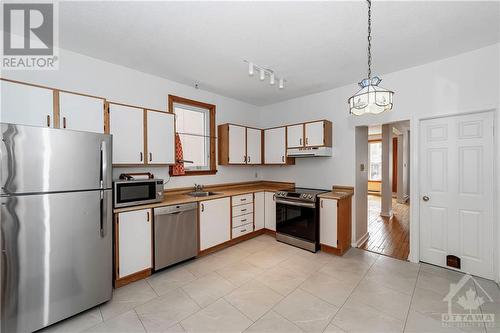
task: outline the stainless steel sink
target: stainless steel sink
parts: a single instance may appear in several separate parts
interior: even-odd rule
[[[219,193],[212,192],[198,191],[193,191],[195,192],[190,192],[186,194],[193,197],[205,197],[214,195],[218,195]]]

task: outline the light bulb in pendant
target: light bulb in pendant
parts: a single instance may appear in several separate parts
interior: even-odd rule
[[[260,79],[262,82],[265,78],[265,72],[262,68],[260,71]]]
[[[284,87],[284,81],[281,77],[279,80],[279,86],[278,84],[279,88],[279,89],[283,89]]]
[[[275,83],[275,74],[273,73],[272,72],[270,76],[270,80],[269,84],[271,85],[274,85]]]
[[[253,76],[254,72],[254,66],[252,62],[249,62],[248,65],[248,72],[249,76]]]

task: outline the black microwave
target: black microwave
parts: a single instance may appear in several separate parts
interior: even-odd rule
[[[164,181],[161,179],[138,179],[134,180],[121,180],[113,182],[114,200],[114,207],[118,208],[160,202],[164,200]]]

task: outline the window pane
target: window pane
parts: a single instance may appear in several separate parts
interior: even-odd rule
[[[179,133],[186,133],[193,134],[209,136],[207,132],[208,128],[207,124],[208,118],[208,110],[202,110],[196,111],[181,107],[182,106],[175,106],[174,111],[176,115],[176,131]]]
[[[193,163],[185,163],[184,165],[186,170],[204,170],[209,169],[209,138],[207,137],[179,134],[183,149],[183,159],[189,161],[193,161]]]
[[[370,142],[369,145],[369,159],[370,163],[369,172],[369,180],[376,180],[381,181],[382,163],[382,146],[381,142]]]

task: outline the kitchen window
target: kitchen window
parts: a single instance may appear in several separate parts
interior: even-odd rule
[[[215,105],[209,104],[171,95],[169,95],[169,110],[175,114],[175,120],[176,132],[179,136],[182,145],[185,173],[184,175],[211,174],[216,174],[215,147]]]
[[[369,141],[369,173],[368,177],[369,181],[381,181],[382,179],[381,172],[382,174],[382,142],[377,140],[378,141]]]

